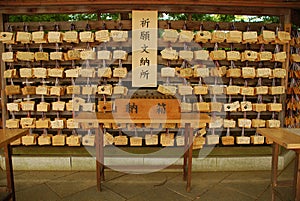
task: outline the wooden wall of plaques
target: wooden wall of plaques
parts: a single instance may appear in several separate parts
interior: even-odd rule
[[[5,31],[0,34],[0,41],[5,43],[5,51],[1,57],[5,64],[0,67],[5,69],[1,79],[5,79],[5,97],[7,104],[3,111],[9,115],[4,126],[11,128],[30,128],[32,133],[28,145],[34,144],[62,146],[64,141],[71,146],[79,146],[83,144],[93,145],[86,136],[91,137],[95,126],[79,125],[72,120],[77,111],[100,112],[112,112],[114,108],[114,100],[125,98],[174,98],[180,101],[181,112],[208,113],[214,121],[195,129],[195,135],[205,136],[205,144],[241,145],[246,144],[264,144],[268,142],[255,135],[256,127],[283,127],[286,76],[290,55],[288,49],[291,40],[290,27],[277,24],[247,23],[219,23],[192,21],[158,21],[158,88],[131,88],[131,66],[132,62],[131,51],[131,20],[114,21],[47,22],[5,23]],[[109,133],[117,137],[119,132],[115,125],[105,125]],[[147,125],[136,125],[134,130],[142,133],[149,132]],[[163,127],[176,133],[180,129],[180,125],[170,125]],[[132,129],[131,125],[121,125],[128,130]],[[157,129],[163,125],[156,125]]]

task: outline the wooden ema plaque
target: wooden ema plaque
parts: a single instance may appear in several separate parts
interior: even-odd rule
[[[116,111],[113,115],[115,119],[130,117],[130,119],[180,119],[181,115],[180,114],[180,102],[176,99],[116,99],[115,103],[116,107]]]

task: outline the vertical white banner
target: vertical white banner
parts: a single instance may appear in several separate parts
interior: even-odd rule
[[[157,40],[158,36],[157,32],[158,24],[158,11],[132,11],[132,87],[157,87]]]

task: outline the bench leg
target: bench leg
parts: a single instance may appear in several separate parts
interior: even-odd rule
[[[189,140],[188,157],[188,162],[187,179],[187,184],[186,191],[189,192],[190,192],[191,188],[191,181],[192,165],[192,159],[193,143],[193,129],[189,127]]]
[[[13,169],[12,162],[12,158],[11,147],[9,143],[4,147],[5,158],[6,170],[7,182],[7,186],[11,194],[11,199],[14,201],[15,201],[15,195],[14,180]]]
[[[300,150],[296,151],[295,167],[294,184],[295,190],[294,188],[295,192],[295,201],[300,201]]]
[[[272,157],[272,166],[271,179],[272,185],[271,183],[272,187],[272,201],[275,201],[276,197],[275,199],[275,188],[277,185],[278,169],[278,158],[279,150],[279,146],[278,144],[274,142],[273,144]]]

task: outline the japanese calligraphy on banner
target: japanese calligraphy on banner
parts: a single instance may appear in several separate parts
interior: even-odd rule
[[[158,36],[157,32],[158,22],[158,11],[132,11],[132,87],[157,87],[157,40]]]

